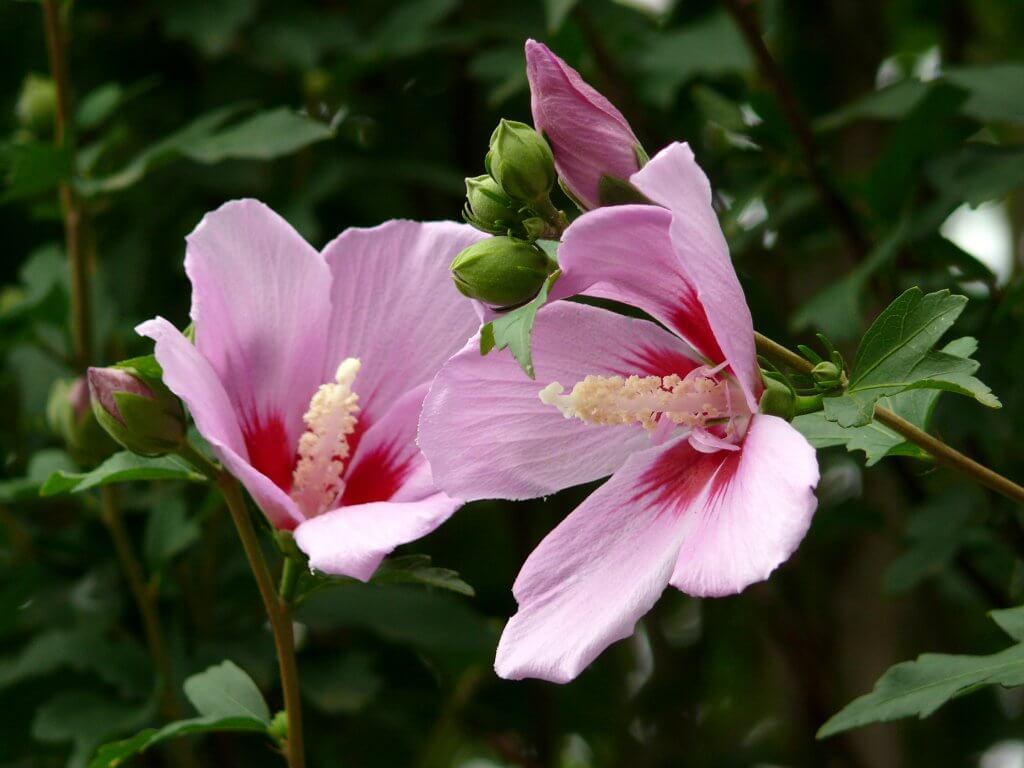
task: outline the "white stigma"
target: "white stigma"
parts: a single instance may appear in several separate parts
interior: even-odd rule
[[[347,358],[338,367],[334,382],[321,385],[312,398],[308,410],[303,418],[307,431],[301,436],[298,446],[299,459],[294,470],[292,496],[306,518],[314,517],[332,508],[345,490],[342,474],[349,451],[348,438],[354,430],[359,409],[358,396],[352,390],[352,385],[361,365],[357,358]]]
[[[558,408],[566,418],[576,418],[586,423],[600,425],[641,424],[645,429],[653,430],[662,416],[677,424],[690,427],[702,427],[714,420],[731,417],[728,383],[711,376],[706,368],[697,368],[682,379],[677,375],[664,376],[604,376],[590,375],[575,385],[569,394],[563,394],[564,388],[555,381],[539,392],[542,403]]]

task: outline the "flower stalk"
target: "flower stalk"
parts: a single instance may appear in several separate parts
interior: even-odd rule
[[[1024,487],[1014,482],[965,455],[886,408],[876,404],[874,411],[875,420],[896,432],[910,442],[914,443],[930,455],[936,463],[966,475],[979,484],[1020,504],[1024,504]],[[796,353],[762,334],[755,332],[756,345],[760,354],[783,363],[799,373],[811,375],[815,365]]]
[[[298,580],[297,564],[290,558],[285,558],[280,590],[276,589],[238,481],[231,475],[217,466],[186,441],[178,450],[178,454],[206,476],[221,492],[241,541],[268,618],[276,648],[287,723],[287,736],[283,743],[285,755],[289,768],[306,768],[301,714],[301,704],[292,619],[292,599]]]

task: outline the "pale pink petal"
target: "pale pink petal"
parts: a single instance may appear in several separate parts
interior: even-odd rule
[[[464,503],[439,493],[418,501],[394,502],[374,502],[339,508],[304,522],[295,531],[296,543],[309,557],[310,568],[321,572],[346,576],[366,581],[373,575],[380,563],[395,547],[418,539],[432,531],[450,517]]]
[[[155,341],[155,357],[162,367],[164,383],[188,406],[198,430],[227,469],[243,483],[258,505],[277,528],[291,529],[302,518],[291,498],[269,479],[250,465],[248,451],[231,401],[214,369],[192,344],[171,324],[161,317],[138,325],[137,332]]]
[[[558,256],[563,275],[553,286],[552,300],[581,293],[626,303],[643,310],[676,332],[710,361],[721,362],[724,357],[693,284],[688,278],[670,236],[672,213],[660,207],[648,205],[624,205],[603,208],[587,213],[572,223],[563,237]]]
[[[500,676],[513,679],[529,677],[562,683],[573,679],[610,644],[633,633],[636,622],[652,607],[668,584],[688,522],[687,511],[699,504],[705,488],[721,463],[723,457],[695,452],[682,436],[666,444],[635,453],[611,479],[587,499],[541,542],[525,563],[513,587],[520,611],[507,623],[498,648],[495,669]],[[671,486],[651,484],[651,477],[668,456],[676,470]]]
[[[565,419],[557,409],[540,402],[539,391],[556,380],[567,390],[588,375],[684,375],[696,366],[690,349],[677,338],[652,323],[618,315],[602,309],[561,301],[539,311],[533,333],[533,356],[537,380],[529,380],[506,350],[481,357],[476,337],[441,369],[425,399],[418,441],[432,467],[438,488],[464,499],[495,498],[522,499],[550,494],[564,488],[604,477],[617,469],[631,453],[649,445],[649,435],[639,426],[594,426],[575,419]]]
[[[640,144],[625,118],[607,99],[583,80],[579,74],[544,45],[529,39],[525,47],[532,111],[536,129],[544,134],[551,145],[558,174],[577,199],[589,209],[599,206],[599,184],[603,175],[626,181],[641,165],[636,151]]]
[[[751,410],[755,411],[762,386],[756,358],[751,315],[730,258],[728,247],[712,205],[712,193],[709,181],[696,162],[690,147],[684,143],[674,143],[663,149],[640,171],[631,178],[632,183],[651,199],[672,211],[671,240],[688,283],[694,287],[721,349],[741,385]]]
[[[334,276],[332,292],[333,313],[330,326],[331,347],[326,362],[329,376],[342,359],[356,356],[363,362],[354,387],[360,397],[361,419],[371,424],[403,394],[431,380],[443,362],[460,349],[480,325],[472,304],[455,289],[448,266],[460,250],[486,236],[467,225],[445,222],[391,221],[370,229],[348,229],[326,247],[323,253]]]
[[[786,421],[772,416],[754,415],[740,452],[729,454],[712,483],[701,509],[694,512],[671,577],[671,583],[682,591],[695,596],[718,596],[738,593],[751,584],[767,579],[770,573],[793,554],[807,531],[817,504],[814,492],[819,476],[815,451],[801,434]],[[684,470],[667,462],[654,473],[658,483],[671,484]]]
[[[265,205],[252,199],[229,202],[207,215],[187,239],[186,269],[193,286],[192,310],[197,348],[216,372],[234,406],[252,463],[282,488],[290,488],[295,446],[304,428],[301,420],[317,387],[323,383],[324,357],[330,313],[330,272],[321,256],[284,220]]]

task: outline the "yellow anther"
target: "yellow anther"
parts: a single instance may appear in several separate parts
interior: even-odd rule
[[[292,496],[306,517],[313,517],[330,509],[339,499],[344,489],[342,477],[345,461],[349,455],[348,437],[354,430],[357,421],[358,397],[352,390],[352,385],[361,365],[357,358],[348,358],[338,367],[334,382],[322,385],[312,397],[308,410],[303,418],[307,431],[301,436],[298,446],[299,459],[294,470]]]

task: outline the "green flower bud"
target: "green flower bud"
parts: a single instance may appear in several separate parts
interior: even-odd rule
[[[525,216],[520,211],[520,206],[507,195],[493,178],[486,174],[466,179],[466,203],[463,214],[466,221],[478,229],[493,234],[506,234],[510,231],[522,229],[521,224]]]
[[[765,414],[777,416],[789,421],[794,417],[796,408],[794,391],[785,383],[769,376],[762,376],[765,388],[759,403],[759,411]]]
[[[176,451],[185,439],[185,420],[182,405],[159,378],[140,371],[128,363],[113,367],[88,369],[88,379],[93,411],[98,422],[119,444],[131,451],[146,456],[160,456]]]
[[[73,380],[58,380],[54,383],[47,406],[47,421],[52,431],[62,439],[73,459],[80,464],[97,464],[115,451],[117,446],[99,425],[91,409],[88,385],[85,379],[81,377]]]
[[[845,388],[848,382],[846,375],[841,366],[832,361],[822,361],[813,367],[811,374],[816,386],[820,390],[827,390]]]
[[[288,736],[288,717],[287,712],[282,710],[276,713],[272,720],[268,730],[270,736],[279,744],[286,744]]]
[[[537,202],[546,199],[557,179],[552,152],[546,140],[534,129],[523,123],[502,119],[491,136],[490,149],[485,159],[485,164],[489,173],[505,192],[513,199],[528,202]]]
[[[56,106],[56,91],[54,83],[51,78],[31,73],[25,77],[15,108],[15,114],[20,126],[38,135],[48,135],[52,132],[55,118]]]
[[[546,254],[533,244],[507,236],[498,236],[478,242],[461,251],[451,264],[453,279],[458,290],[465,295],[498,309],[509,308],[523,304],[536,296],[554,266]]]

